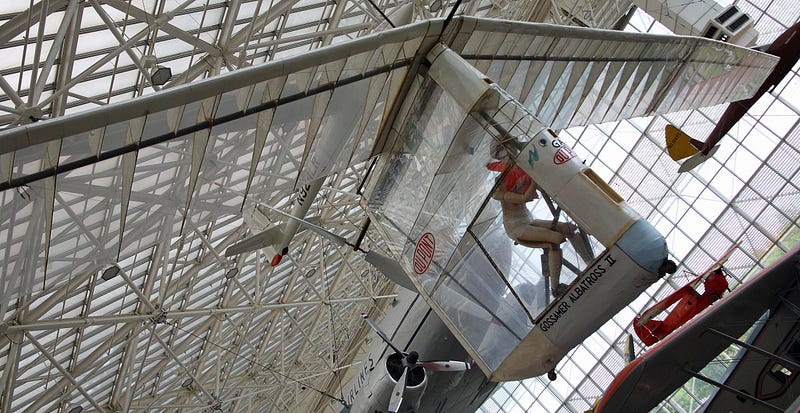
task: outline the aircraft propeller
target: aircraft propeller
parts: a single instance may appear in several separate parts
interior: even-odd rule
[[[383,331],[371,320],[367,314],[362,314],[362,316],[369,325],[383,341],[387,343],[395,352],[396,355],[402,356],[403,373],[397,381],[392,391],[388,408],[388,413],[396,413],[399,409],[402,403],[406,387],[406,382],[408,376],[414,368],[420,366],[429,370],[438,372],[451,371],[463,371],[471,369],[473,366],[471,362],[455,361],[419,361],[419,355],[415,350],[408,353],[402,351],[392,343]]]

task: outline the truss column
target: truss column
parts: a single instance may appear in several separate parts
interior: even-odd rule
[[[301,346],[305,347],[306,343],[312,340],[312,339],[304,330],[292,316],[288,311],[284,309],[284,312],[291,325],[304,337],[304,339]],[[284,385],[280,388],[276,397],[274,397],[275,400],[280,401],[289,386]],[[328,368],[332,370],[335,367],[329,364],[328,360],[324,360]],[[299,359],[299,355],[300,351],[298,351],[298,355],[292,365],[296,366]],[[319,316],[319,312],[317,312],[315,319],[313,323],[315,326]],[[284,352],[282,352],[281,357],[285,358]],[[272,408],[270,411],[274,410],[275,404]]]
[[[38,103],[39,108],[43,107],[57,98],[66,94],[69,88],[82,81],[92,73],[116,57],[124,51],[128,49],[134,44],[147,35],[155,28],[163,29],[162,24],[166,22],[174,14],[186,7],[194,0],[186,0],[185,2],[177,6],[173,11],[168,14],[161,16],[146,27],[128,39],[128,41],[118,47],[113,51],[100,59],[89,67],[76,76],[72,78],[64,85],[62,89],[58,90],[51,96]]]
[[[357,332],[352,335],[347,346],[347,357],[340,360],[340,362],[352,365],[357,352],[351,350],[360,347],[363,342],[364,338],[371,330],[367,327],[366,323],[359,323]],[[341,383],[335,383],[336,374],[331,374],[329,377],[323,391],[329,394],[334,394],[336,386],[341,386]],[[383,297],[387,294],[393,292],[396,287],[393,282],[385,281],[383,288],[379,291],[384,294],[375,298],[377,299]],[[320,394],[312,411],[320,411],[326,401],[325,396]]]
[[[237,332],[239,340],[233,352],[228,352],[224,353],[224,361],[229,362],[227,371],[224,372],[226,377],[225,378],[224,383],[229,383],[235,379],[230,376],[234,365],[236,356],[240,354],[246,340],[246,334],[242,333],[238,327]],[[231,411],[236,411],[236,405],[238,404],[239,398],[242,392],[240,386],[236,386],[236,389],[240,391],[234,399],[231,407]],[[255,315],[251,314],[247,316],[246,324],[250,326]],[[239,379],[240,382],[244,382],[252,377],[246,376]],[[231,322],[231,324],[236,327],[235,323]],[[233,399],[226,399],[226,401],[230,401]]]
[[[158,364],[149,370],[140,372],[140,375],[137,381],[137,386],[148,382],[166,367]],[[190,340],[185,340],[173,346],[170,351],[175,352],[179,352],[183,351],[186,346],[190,343]],[[207,320],[197,326],[197,329],[204,329],[208,328],[209,321]],[[166,359],[168,358],[165,354],[161,359]],[[152,333],[151,336],[156,337],[156,333]]]
[[[69,82],[73,68],[83,11],[82,5],[76,11],[69,20],[69,26],[60,50],[59,64],[57,70],[55,84],[55,91],[64,87]],[[66,92],[53,101],[50,118],[61,116],[65,113],[67,97]]]
[[[203,393],[209,398],[212,403],[216,403],[216,400],[212,393],[208,392],[202,384],[186,366],[181,362],[176,354],[172,350],[156,333],[154,328],[151,328],[150,332],[153,337],[161,344],[162,348],[169,356],[173,361],[175,361],[194,382]]]
[[[329,21],[328,26],[329,31],[334,29],[338,29],[343,15],[346,8],[347,0],[340,0],[335,3],[335,9]],[[325,35],[323,38],[321,46],[325,46],[331,44],[334,37],[333,33]]]
[[[10,413],[14,390],[16,389],[16,382],[18,365],[18,361],[21,346],[16,342],[12,341],[10,345],[5,367],[3,371],[3,380],[4,386],[2,396],[2,405],[0,405],[0,412],[5,413]],[[16,334],[18,340],[22,340],[22,334]],[[2,336],[7,337],[12,334],[8,332]],[[0,347],[6,347],[4,345]]]
[[[220,32],[218,44],[221,49],[222,49],[223,55],[228,53],[228,45],[240,6],[240,0],[229,0],[224,19]]]
[[[12,320],[22,320],[22,323],[16,323],[25,325],[27,320],[36,320],[46,313],[58,304],[64,300],[64,297],[68,296],[71,291],[77,287],[85,283],[93,273],[86,270],[86,272],[80,272],[74,281],[67,283],[60,287],[44,301],[34,308],[30,309],[27,304],[23,307],[17,310],[11,317]],[[6,335],[0,335],[0,348],[5,347],[11,339]],[[16,325],[9,325],[9,330],[15,329]],[[53,328],[59,328],[60,325],[56,324]],[[31,300],[28,304],[35,301]]]
[[[193,279],[200,270],[210,264],[214,261],[214,257],[210,255],[205,255],[200,262],[194,265],[177,279],[172,281],[164,292],[164,296],[159,297],[159,302],[164,302],[167,297],[175,293],[178,288]],[[244,227],[240,227],[233,231],[219,244],[218,248],[221,249],[227,248],[230,244],[239,239]]]
[[[122,410],[124,401],[122,392],[128,388],[124,384],[126,379],[131,382],[132,378],[127,377],[129,372],[133,372],[131,368],[135,362],[138,348],[136,340],[141,331],[141,324],[137,324],[134,328],[124,350],[122,357],[122,361],[112,393],[110,401],[110,405],[115,409]],[[147,278],[145,281],[145,296],[151,296],[156,276],[161,262],[164,258],[165,250],[168,254],[169,246],[168,242],[164,241],[157,244],[152,256],[151,266],[148,269]],[[140,302],[137,306],[136,313],[142,315],[144,314],[144,303]]]
[[[322,306],[318,308],[315,314],[310,331],[313,333],[318,327],[322,311],[327,309],[329,314],[332,310],[330,302],[326,301],[331,299],[330,294],[330,288],[326,288],[325,294],[324,298],[315,288],[314,291],[324,301]],[[327,266],[324,251],[324,246],[320,246],[322,258],[320,261],[320,278],[323,285],[326,281],[325,269]],[[304,354],[307,346],[308,340],[306,340],[301,343],[294,361],[299,361]],[[332,284],[335,285],[341,274],[341,270]],[[332,360],[329,360],[329,367],[333,367]],[[345,254],[341,254],[343,261],[345,258]],[[304,277],[305,281],[311,283]]]
[[[283,314],[283,312],[276,312],[272,319],[272,323],[270,326],[270,330],[267,335],[264,336],[263,345],[259,350],[258,356],[251,365],[255,364],[255,360],[257,360],[261,358],[275,330],[275,326],[277,325],[277,314]],[[299,271],[292,271],[291,277],[288,281],[285,289],[280,299],[281,303],[286,301],[299,275]]]
[[[39,60],[42,56],[42,41],[43,43],[45,25],[47,21],[47,15],[51,13],[49,12],[47,2],[41,2],[45,4],[41,14],[39,14],[39,18],[36,36],[36,46],[33,51],[33,60],[31,66],[31,73],[30,84],[28,87],[28,91],[33,91],[36,86],[36,81],[39,70]],[[28,106],[32,106],[34,97],[33,93],[28,93]],[[55,42],[52,44],[55,46]],[[24,121],[21,118],[20,121]]]
[[[123,36],[119,31],[111,18],[97,1],[98,0],[88,0],[91,5],[96,12],[106,25],[119,44],[124,44],[125,40]],[[135,66],[139,69],[140,73],[147,78],[149,77],[147,70],[143,65],[140,59],[129,47],[125,49],[126,54],[130,57]],[[150,84],[154,91],[160,90],[160,87]],[[135,7],[129,6],[130,9]]]
[[[210,324],[207,336],[209,342],[213,343],[217,342],[217,337],[219,333],[223,317],[214,317],[209,320]],[[209,345],[204,345],[195,366],[195,371],[200,373],[200,378],[204,378],[202,373],[207,357],[213,346]],[[235,279],[226,281],[222,299],[219,305],[220,308],[225,308],[229,304],[233,290],[230,281],[235,281]],[[210,252],[220,261],[221,258],[207,239],[187,217],[186,221],[194,230],[196,234],[200,237],[204,244],[208,247]],[[221,264],[225,265],[226,261],[221,261]],[[221,351],[218,349],[214,348],[215,351]],[[237,284],[241,287],[241,283]]]
[[[79,5],[79,0],[70,0],[64,16],[63,16],[49,52],[42,69],[38,76],[32,76],[31,82],[35,82],[35,86],[31,87],[31,92],[29,96],[29,104],[34,104],[40,97],[48,78],[56,57],[60,52],[63,45],[64,38],[71,24],[72,18]],[[34,66],[34,74],[36,68]]]
[[[133,6],[130,2],[126,2],[121,0],[103,0],[103,3],[123,13],[125,13],[143,22],[157,22],[157,29],[162,31],[184,42],[209,54],[217,54],[219,51],[215,46],[188,33],[173,25],[168,22],[179,12],[196,0],[187,0],[167,13],[165,18],[165,13],[158,16],[152,15],[137,7]]]

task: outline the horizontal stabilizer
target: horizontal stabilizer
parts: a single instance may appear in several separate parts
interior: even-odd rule
[[[668,124],[665,131],[666,147],[671,158],[676,161],[690,156],[696,154],[703,143],[692,139],[689,135],[672,125]]]
[[[682,163],[678,171],[680,173],[688,172],[701,164],[714,155],[718,149],[720,145],[715,145],[706,155],[701,152],[697,153]]]
[[[228,247],[225,252],[225,256],[228,257],[262,248],[271,247],[277,243],[282,234],[282,226],[275,226],[250,237]]]
[[[365,260],[374,266],[395,283],[413,292],[418,292],[416,288],[409,278],[407,274],[399,263],[395,260],[391,258],[369,250],[366,254]]]
[[[315,216],[306,217],[304,220],[307,222],[316,226],[320,226],[321,218],[319,215],[315,215]],[[304,227],[300,230],[305,229],[305,227]]]

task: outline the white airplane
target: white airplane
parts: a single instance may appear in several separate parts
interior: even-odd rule
[[[259,249],[266,249],[269,256],[273,256],[270,263],[273,267],[278,265],[289,250],[289,245],[299,229],[299,221],[288,219],[282,223],[276,224],[270,221],[268,211],[256,207],[243,212],[244,216],[251,228],[260,230],[260,232],[231,246],[226,249],[225,256],[229,257]],[[359,105],[359,101],[368,93],[363,85],[345,97],[344,101],[331,106],[332,110],[321,121],[318,138],[331,146],[315,153],[304,162],[307,173],[324,176],[328,171],[323,170],[324,166],[329,164],[329,159],[317,159],[320,154],[327,154],[335,151],[337,142],[344,140],[354,133],[358,120],[358,112],[349,109]],[[298,218],[305,219],[320,190],[324,181],[324,177],[315,179],[302,185],[294,192],[291,204],[291,216]],[[407,3],[387,15],[395,26],[402,26],[411,23],[413,19],[413,4]],[[376,27],[375,32],[386,30],[389,26],[385,21]]]
[[[488,380],[504,382],[553,372],[556,362],[670,269],[664,239],[552,131],[562,128],[706,106],[751,96],[775,65],[775,57],[706,39],[627,33],[464,17],[419,22],[281,60],[253,67],[69,117],[24,126],[0,134],[0,156],[39,144],[70,142],[89,131],[112,134],[98,152],[61,166],[57,157],[0,185],[0,191],[106,158],[125,154],[206,128],[224,128],[225,124],[258,131],[248,183],[256,173],[256,166],[276,107],[307,98],[315,103],[308,124],[319,126],[338,101],[363,87],[368,91],[357,111],[357,125],[349,136],[320,134],[309,139],[304,156],[306,160],[297,182],[300,187],[379,155],[364,192],[364,205],[377,243],[367,252],[367,261],[419,293]],[[499,266],[491,235],[502,226],[491,195],[496,173],[485,168],[496,146],[503,146],[569,217],[586,230],[606,249],[584,270],[570,279],[568,292],[552,302],[544,292],[546,283],[531,264]],[[165,122],[172,130],[142,127],[142,117],[167,117],[207,98],[219,102],[197,124],[178,129],[177,122]],[[123,163],[122,209],[124,214],[132,182],[132,170]],[[303,221],[299,211],[286,217],[333,240],[337,236]],[[411,347],[428,359],[439,356]],[[5,155],[0,157],[0,171],[7,167]]]

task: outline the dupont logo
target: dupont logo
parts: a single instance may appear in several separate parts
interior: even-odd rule
[[[421,236],[416,245],[413,258],[413,263],[415,274],[422,274],[426,272],[433,258],[435,250],[435,240],[433,235],[429,231]]]
[[[576,154],[569,146],[564,145],[559,148],[555,154],[553,159],[555,164],[562,164],[568,161],[576,156]]]

